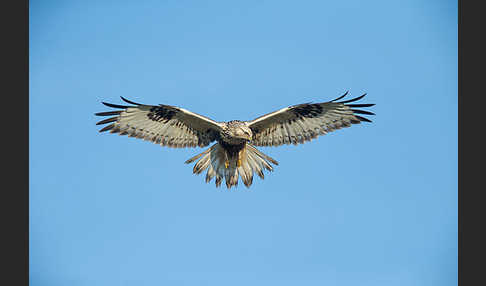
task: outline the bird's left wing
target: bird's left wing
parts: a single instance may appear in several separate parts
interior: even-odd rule
[[[159,145],[177,148],[187,147],[206,146],[218,138],[221,128],[221,124],[203,116],[178,107],[167,105],[144,105],[133,102],[121,97],[126,102],[135,106],[129,106],[119,105],[102,102],[105,106],[121,109],[114,111],[96,113],[95,115],[102,116],[113,116],[97,123],[97,125],[111,123],[99,131],[101,132],[108,131],[122,135],[126,135],[151,141]]]
[[[309,103],[296,105],[284,108],[257,118],[246,123],[253,132],[252,144],[258,146],[277,146],[285,144],[292,144],[296,145],[302,143],[340,128],[347,127],[362,121],[371,122],[369,119],[362,117],[356,114],[375,115],[371,112],[357,109],[354,108],[370,107],[375,104],[347,104],[363,98],[366,94],[353,99],[336,102],[346,96],[347,92],[342,96],[332,101],[321,103]]]

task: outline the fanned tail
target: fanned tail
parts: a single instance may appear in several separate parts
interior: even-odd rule
[[[264,176],[263,170],[274,171],[271,164],[278,165],[277,161],[261,152],[251,145],[246,144],[238,150],[226,150],[221,144],[217,143],[201,153],[191,158],[184,163],[188,164],[198,160],[193,168],[193,173],[200,174],[207,169],[206,178],[206,183],[208,183],[215,177],[216,188],[220,186],[224,177],[227,189],[238,185],[238,180],[240,176],[245,186],[249,188],[253,181],[253,173],[255,172],[263,180]]]

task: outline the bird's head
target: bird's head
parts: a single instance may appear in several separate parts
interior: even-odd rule
[[[241,124],[243,125],[238,126],[234,131],[234,137],[241,139],[243,139],[249,141],[252,139],[252,134],[253,136],[251,129],[245,125]]]
[[[251,140],[253,135],[251,130],[245,123],[237,121],[231,121],[233,122],[228,122],[227,128],[226,128],[225,132],[224,132],[228,141],[249,141]]]

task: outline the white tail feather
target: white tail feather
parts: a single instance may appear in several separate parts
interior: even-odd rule
[[[271,164],[278,165],[277,161],[261,152],[251,145],[247,144],[236,154],[231,154],[218,143],[216,143],[208,149],[186,161],[187,164],[198,160],[194,166],[192,173],[199,174],[208,169],[205,180],[207,184],[215,177],[216,188],[220,186],[224,177],[227,189],[238,185],[238,180],[240,176],[245,186],[250,187],[253,181],[253,172],[257,173],[260,178],[264,179],[264,175],[263,170],[274,171]]]

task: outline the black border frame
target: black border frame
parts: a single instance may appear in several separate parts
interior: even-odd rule
[[[484,25],[483,21],[485,11],[478,6],[472,5],[473,1],[464,1],[458,0],[458,7],[458,279],[459,285],[485,285],[484,270],[484,247],[480,247],[486,242],[486,236],[481,232],[484,228],[484,221],[482,217],[484,201],[479,197],[484,191],[484,183],[479,181],[483,175],[484,167],[472,165],[480,162],[479,150],[484,149],[485,141],[481,133],[485,128],[475,124],[482,122],[482,115],[481,104],[477,101],[483,98],[480,84],[484,77],[483,66],[485,49],[484,40]],[[471,95],[477,95],[474,99]]]
[[[2,229],[1,233],[3,266],[0,277],[3,285],[29,285],[29,8],[29,0],[21,1],[4,1],[0,7],[2,25],[2,67],[4,74],[2,82],[3,91],[2,99],[7,101],[3,102],[2,123],[2,152],[3,178],[1,186],[2,202],[0,214],[2,221]]]

